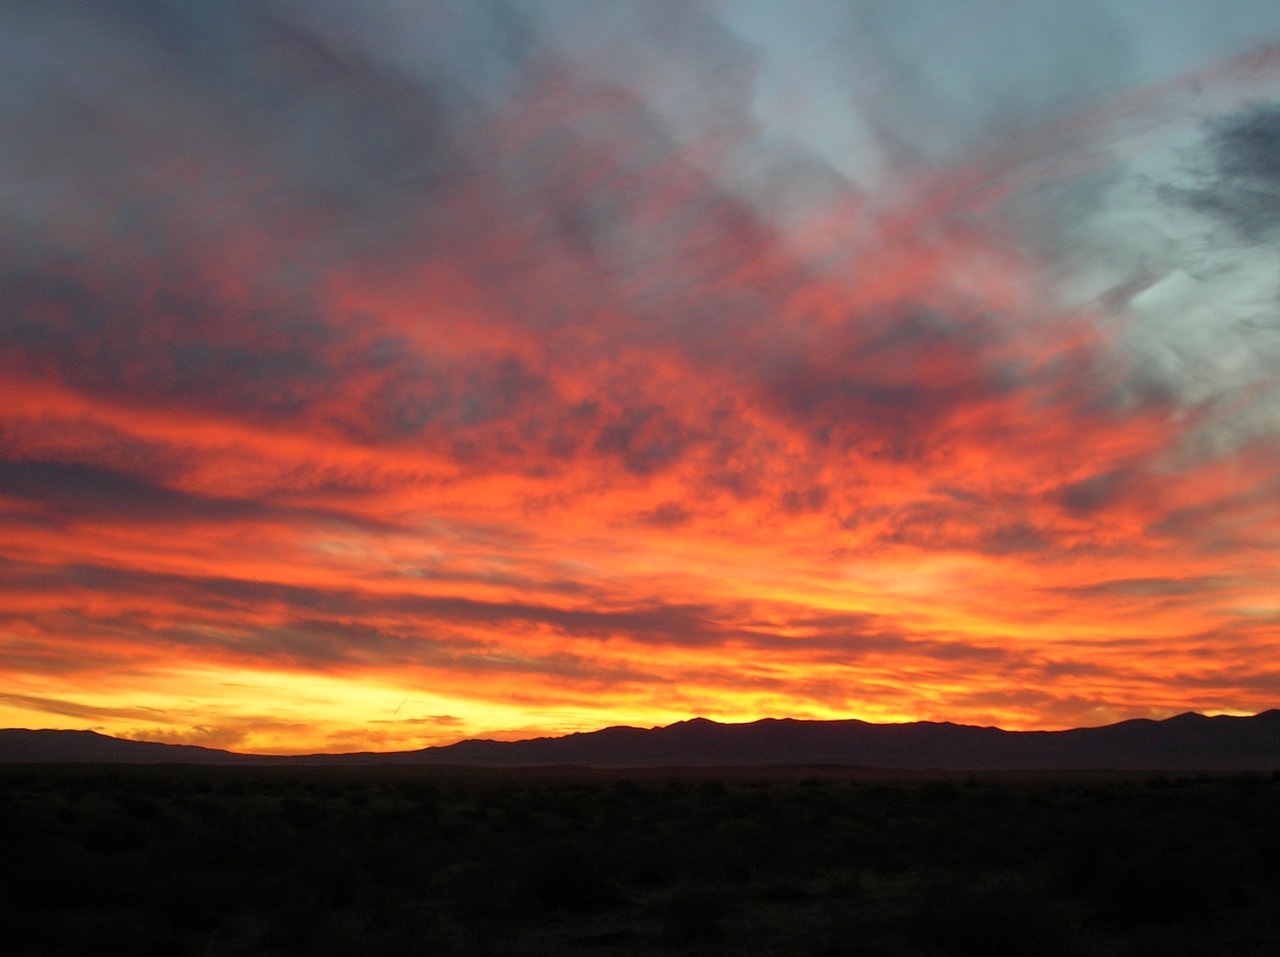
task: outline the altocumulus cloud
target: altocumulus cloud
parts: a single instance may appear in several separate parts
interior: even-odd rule
[[[0,585],[9,600],[0,646],[13,707],[141,734],[291,748],[395,741],[387,716],[403,700],[405,744],[477,733],[714,715],[929,717],[1031,726],[1187,710],[1269,708],[1273,681],[1259,668],[1202,668],[1208,634],[1224,661],[1260,661],[1272,649],[1280,472],[1280,282],[1274,271],[1280,198],[1280,13],[1253,3],[1052,2],[809,0],[798,5],[495,0],[400,3],[49,0],[0,11]]]

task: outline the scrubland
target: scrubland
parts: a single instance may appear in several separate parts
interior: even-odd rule
[[[1280,952],[1280,775],[981,774],[938,776],[836,769],[657,771],[136,767],[26,765],[0,767],[0,949],[9,954],[195,957],[222,955],[776,955],[780,957],[1070,957],[1074,955],[1273,955]]]

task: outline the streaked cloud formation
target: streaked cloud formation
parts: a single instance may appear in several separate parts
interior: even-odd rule
[[[54,0],[0,5],[0,725],[73,727],[254,750],[391,748],[706,716],[729,720],[782,715],[1060,727],[1187,710],[1255,712],[1280,697],[1280,115],[1280,9],[1269,3],[1005,2],[447,0],[350,3]]]

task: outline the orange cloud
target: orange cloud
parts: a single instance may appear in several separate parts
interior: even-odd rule
[[[497,103],[473,108],[343,48],[350,70],[330,77],[315,54],[292,48],[278,72],[247,69],[248,102],[203,86],[163,100],[175,111],[227,101],[166,139],[161,116],[128,115],[150,138],[124,138],[87,180],[69,157],[49,175],[67,188],[37,244],[7,231],[9,323],[0,335],[0,667],[0,724],[53,725],[270,752],[415,747],[478,734],[508,736],[707,715],[730,720],[772,715],[950,720],[1043,728],[1191,709],[1262,711],[1276,700],[1277,459],[1274,433],[1219,450],[1190,440],[1221,423],[1224,410],[1157,386],[1124,342],[1128,293],[1067,302],[1060,262],[1028,233],[1025,198],[1043,186],[1106,165],[1096,151],[1182,117],[1175,106],[1199,84],[1257,82],[1275,58],[1266,52],[1013,131],[953,160],[907,163],[875,195],[811,157],[775,159],[748,102],[699,140],[652,102],[654,71],[627,85],[568,55],[537,57]],[[753,190],[749,157],[758,144],[783,177],[812,178],[822,199],[781,215],[785,195]],[[273,125],[267,92],[292,105],[285,113],[362,132],[348,145],[369,155],[310,154],[307,126]],[[178,67],[154,50],[133,81],[150,87]],[[378,153],[373,131],[403,139]],[[1268,401],[1266,381],[1243,404]]]

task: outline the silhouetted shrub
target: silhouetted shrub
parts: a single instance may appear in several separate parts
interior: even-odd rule
[[[57,928],[58,945],[54,952],[70,955],[93,954],[103,957],[187,957],[191,952],[190,947],[177,930],[159,924],[144,911],[134,910],[92,910],[78,912],[72,915]]]
[[[517,892],[527,907],[577,913],[599,910],[617,903],[621,896],[605,861],[588,845],[582,842],[558,841],[536,847],[525,864]]]
[[[684,882],[673,888],[658,909],[664,921],[664,928],[670,936],[684,940],[703,940],[719,936],[722,932],[722,921],[727,914],[728,908],[723,891],[711,885],[699,882]]]
[[[930,801],[952,801],[958,799],[961,794],[960,789],[953,781],[937,781],[935,782],[928,782],[921,786],[920,795],[922,799]]]
[[[940,946],[945,953],[957,957],[988,957],[1007,954],[1022,957],[1070,957],[1079,953],[1077,925],[1065,904],[1052,898],[1037,882],[1024,875],[1007,874],[973,879],[957,876],[922,886],[913,914],[913,931],[919,938]]]
[[[1092,893],[1097,911],[1104,920],[1119,926],[1174,922],[1207,916],[1217,908],[1217,889],[1206,870],[1207,862],[1193,858],[1187,854],[1161,851],[1120,858],[1111,858],[1100,870]]]

